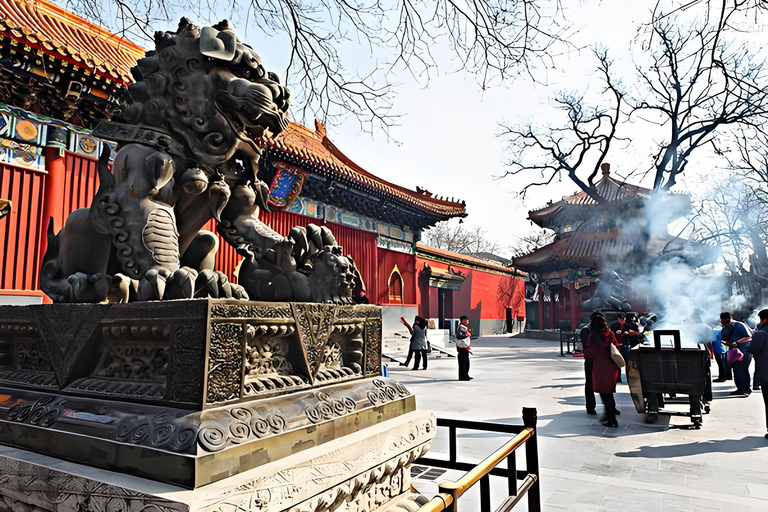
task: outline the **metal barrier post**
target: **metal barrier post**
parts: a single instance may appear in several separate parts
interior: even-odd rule
[[[480,494],[481,506],[480,508],[481,512],[491,512],[490,480],[490,476],[485,474],[480,480]]]
[[[508,490],[508,496],[516,496],[518,491],[517,490],[517,473],[516,456],[516,452],[513,451],[508,455],[507,460],[507,468]]]
[[[528,493],[528,502],[529,512],[541,512],[541,503],[539,479],[539,471],[538,450],[537,443],[538,439],[537,428],[537,410],[534,408],[523,408],[523,422],[525,427],[532,428],[535,433],[525,442],[526,460],[526,472],[535,476],[536,480],[531,487]]]
[[[455,463],[457,460],[457,434],[456,430],[457,430],[455,426],[449,426],[449,458],[450,462]]]

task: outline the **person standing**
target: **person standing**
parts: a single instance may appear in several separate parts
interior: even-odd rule
[[[409,348],[407,357],[405,361],[399,363],[399,367],[400,366],[408,367],[414,355],[414,351],[412,347],[413,345],[413,336],[411,328],[407,322],[404,317],[400,317],[400,321],[409,331],[411,335],[409,341]],[[417,316],[416,319],[421,318]]]
[[[720,321],[722,326],[721,333],[721,341],[730,348],[736,348],[741,352],[743,357],[740,361],[734,361],[730,364],[732,365],[735,384],[737,389],[730,394],[732,395],[747,396],[751,393],[751,381],[749,373],[749,367],[753,356],[747,351],[751,334],[748,327],[741,322],[734,321],[729,312],[723,312],[720,316]]]
[[[592,386],[594,391],[599,393],[605,409],[605,414],[601,421],[604,426],[615,428],[619,426],[616,417],[616,404],[614,395],[619,374],[619,368],[611,357],[611,345],[619,346],[614,333],[609,329],[605,316],[596,316],[590,324],[589,349],[594,360],[592,375]]]
[[[732,380],[732,371],[726,357],[727,347],[722,343],[721,336],[721,329],[715,329],[714,332],[713,351],[718,367],[718,378],[713,382],[722,383],[728,380]]]
[[[460,318],[460,322],[456,329],[456,341],[459,376],[459,381],[468,381],[473,379],[469,376],[471,341],[471,330],[468,326],[469,322],[467,315],[462,315]]]
[[[623,358],[627,361],[629,361],[631,348],[633,345],[632,341],[636,340],[639,335],[639,327],[634,323],[628,320],[624,313],[619,313],[617,317],[617,321],[610,326],[610,330],[614,333],[616,338],[620,345],[620,350]],[[621,382],[621,372],[619,372],[619,382]],[[628,365],[626,370],[628,372]]]
[[[588,415],[596,415],[596,401],[592,384],[592,376],[594,363],[593,352],[590,346],[589,338],[590,334],[590,326],[586,325],[580,332],[580,336],[584,358],[585,384],[585,391],[586,407]],[[605,318],[602,312],[593,312],[589,319],[592,321],[599,316]]]
[[[764,402],[766,417],[766,429],[768,432],[768,309],[764,309],[758,312],[758,317],[760,322],[752,336],[751,342],[746,350],[755,357],[755,381],[759,382]],[[768,433],[766,433],[764,438],[768,439]]]
[[[417,315],[414,320],[413,326],[409,325],[405,318],[401,317],[400,322],[407,328],[411,334],[411,340],[409,349],[413,351],[414,355],[414,365],[412,370],[418,370],[421,361],[423,358],[423,364],[422,369],[426,371],[428,358],[427,355],[428,346],[427,339],[427,320]]]

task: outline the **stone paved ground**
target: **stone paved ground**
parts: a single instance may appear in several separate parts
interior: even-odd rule
[[[732,398],[727,395],[733,387],[730,383],[714,384],[715,399],[700,431],[673,428],[689,422],[687,417],[661,416],[657,425],[645,424],[644,416],[635,412],[625,384],[619,384],[616,397],[621,414],[618,429],[607,429],[585,412],[583,390],[583,363],[581,359],[559,357],[559,344],[553,342],[494,336],[473,341],[472,382],[458,382],[456,359],[431,360],[428,371],[412,371],[390,365],[390,375],[404,384],[416,395],[418,408],[435,410],[438,416],[520,424],[522,407],[537,407],[540,430],[541,497],[544,511],[720,511],[759,512],[768,511],[768,441],[763,437],[766,431],[762,398],[758,392],[747,398]],[[464,432],[459,439],[459,458],[477,462],[504,443],[505,438],[490,434]],[[447,429],[440,429],[430,455],[437,457],[447,454]],[[460,511],[479,511],[478,496],[473,491],[460,500]],[[500,504],[505,482],[492,481],[493,506]],[[429,497],[436,492],[436,485],[426,480],[416,480],[416,487]],[[449,472],[437,480],[457,478],[461,473]],[[523,503],[517,509],[528,510]]]

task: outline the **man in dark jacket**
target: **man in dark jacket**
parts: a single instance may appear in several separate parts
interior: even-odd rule
[[[766,427],[768,431],[768,309],[763,309],[757,314],[761,322],[753,333],[751,342],[746,350],[754,356],[756,366],[755,371],[755,381],[760,383],[760,389],[761,389],[766,410]],[[768,433],[764,436],[768,439]]]
[[[734,381],[737,388],[731,395],[742,396],[748,396],[752,392],[751,387],[752,381],[749,374],[749,367],[752,360],[752,356],[748,351],[751,333],[749,329],[744,323],[733,320],[729,312],[723,312],[720,316],[720,321],[722,326],[721,333],[721,341],[730,348],[736,348],[743,353],[743,358],[739,361],[734,361],[730,364],[733,369]]]

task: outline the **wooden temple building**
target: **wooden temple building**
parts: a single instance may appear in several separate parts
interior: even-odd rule
[[[0,200],[10,200],[8,214],[0,219],[0,305],[47,301],[38,287],[40,262],[45,250],[48,218],[58,232],[71,211],[88,206],[98,186],[96,159],[106,145],[114,151],[117,145],[92,137],[91,130],[100,119],[109,119],[115,106],[128,99],[127,85],[132,81],[130,69],[144,53],[144,49],[45,0],[0,0]],[[524,315],[523,277],[513,269],[487,261],[429,248],[419,242],[422,230],[448,219],[466,216],[465,203],[440,199],[424,189],[410,190],[375,176],[347,158],[328,137],[324,124],[316,122],[313,130],[293,122],[280,136],[262,139],[265,148],[258,177],[271,186],[269,201],[273,211],[260,213],[260,219],[285,236],[294,225],[326,224],[360,269],[370,303],[385,306],[385,327],[396,324],[400,316],[420,313],[442,325],[467,313],[478,332],[502,329],[511,315],[516,319]],[[216,266],[234,280],[240,259],[233,248],[221,243]],[[213,221],[204,228],[216,232]]]
[[[647,311],[652,308],[651,297],[640,296],[628,286],[621,297],[612,297],[598,288],[601,282],[621,291],[621,275],[628,277],[650,257],[679,257],[697,266],[713,262],[716,258],[712,247],[670,235],[667,228],[670,223],[688,214],[691,208],[690,195],[668,193],[654,194],[652,190],[624,182],[611,176],[609,163],[602,166],[602,179],[595,185],[600,202],[583,191],[529,212],[529,218],[535,225],[555,231],[555,238],[551,243],[513,260],[514,267],[529,272],[533,284],[526,293],[527,325],[533,329],[572,329],[583,321],[584,314],[597,309]],[[602,299],[599,304],[593,304],[592,298],[597,296]]]

